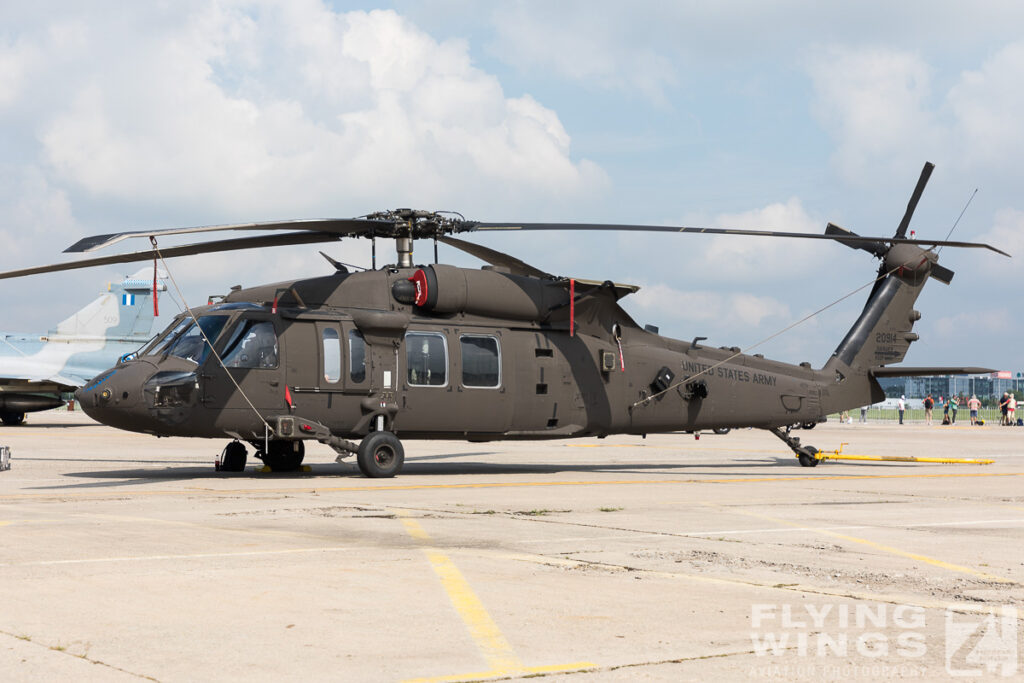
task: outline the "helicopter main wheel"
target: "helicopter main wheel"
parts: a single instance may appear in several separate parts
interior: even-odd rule
[[[715,434],[722,435],[728,434],[731,430],[731,428],[720,427],[718,428],[714,428],[713,431]]]
[[[222,452],[220,468],[221,471],[238,472],[243,471],[246,463],[247,455],[247,449],[241,442],[233,441],[226,446]]]
[[[805,446],[800,449],[800,452],[798,458],[800,465],[804,467],[816,467],[820,461],[817,459],[817,449],[812,446]]]
[[[260,455],[264,463],[274,472],[280,472],[293,471],[299,468],[304,458],[304,443],[300,440],[293,441],[281,440],[269,441],[269,451]]]
[[[358,466],[363,475],[370,478],[383,478],[394,477],[400,470],[404,462],[404,449],[400,441],[393,433],[384,431],[371,432],[361,442],[358,448],[357,459]]]
[[[4,425],[11,426],[16,426],[22,424],[25,420],[25,412],[9,412],[5,411],[0,413],[0,420]]]

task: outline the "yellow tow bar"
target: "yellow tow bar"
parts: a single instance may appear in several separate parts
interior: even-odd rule
[[[832,460],[877,461],[908,462],[987,465],[996,462],[992,459],[958,458],[945,458],[902,456],[884,456],[843,454],[841,449],[849,443],[841,443],[839,449],[827,452],[818,450],[816,457],[819,461]]]

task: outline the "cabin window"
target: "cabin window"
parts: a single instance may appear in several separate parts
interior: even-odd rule
[[[427,333],[411,332],[406,334],[407,370],[407,377],[409,385],[422,386],[445,386],[447,382],[446,372],[448,364],[446,343],[443,335],[438,333]]]
[[[322,333],[323,365],[324,379],[330,383],[335,383],[340,380],[342,371],[341,350],[340,338],[337,330],[333,328],[323,328]]]
[[[462,366],[462,382],[465,387],[494,388],[500,386],[500,355],[498,339],[494,336],[474,335],[462,335],[460,339]]]
[[[235,340],[226,347],[223,358],[225,366],[231,368],[277,368],[279,363],[278,342],[272,323],[268,321],[256,321],[250,320],[243,323],[240,333],[236,333]]]
[[[366,345],[362,333],[356,330],[350,330],[348,334],[349,353],[350,361],[350,378],[353,383],[360,383],[366,380]]]

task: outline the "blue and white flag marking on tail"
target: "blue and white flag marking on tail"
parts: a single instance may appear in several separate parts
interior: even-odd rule
[[[133,294],[124,293],[122,296],[122,306],[135,306],[135,295]]]

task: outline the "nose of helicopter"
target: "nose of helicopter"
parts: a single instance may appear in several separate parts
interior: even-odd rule
[[[99,375],[75,392],[75,398],[85,413],[100,423],[125,430],[147,432],[155,431],[159,425],[150,413],[145,403],[142,389],[145,381],[154,374],[156,368],[150,363],[137,361],[113,368]]]

